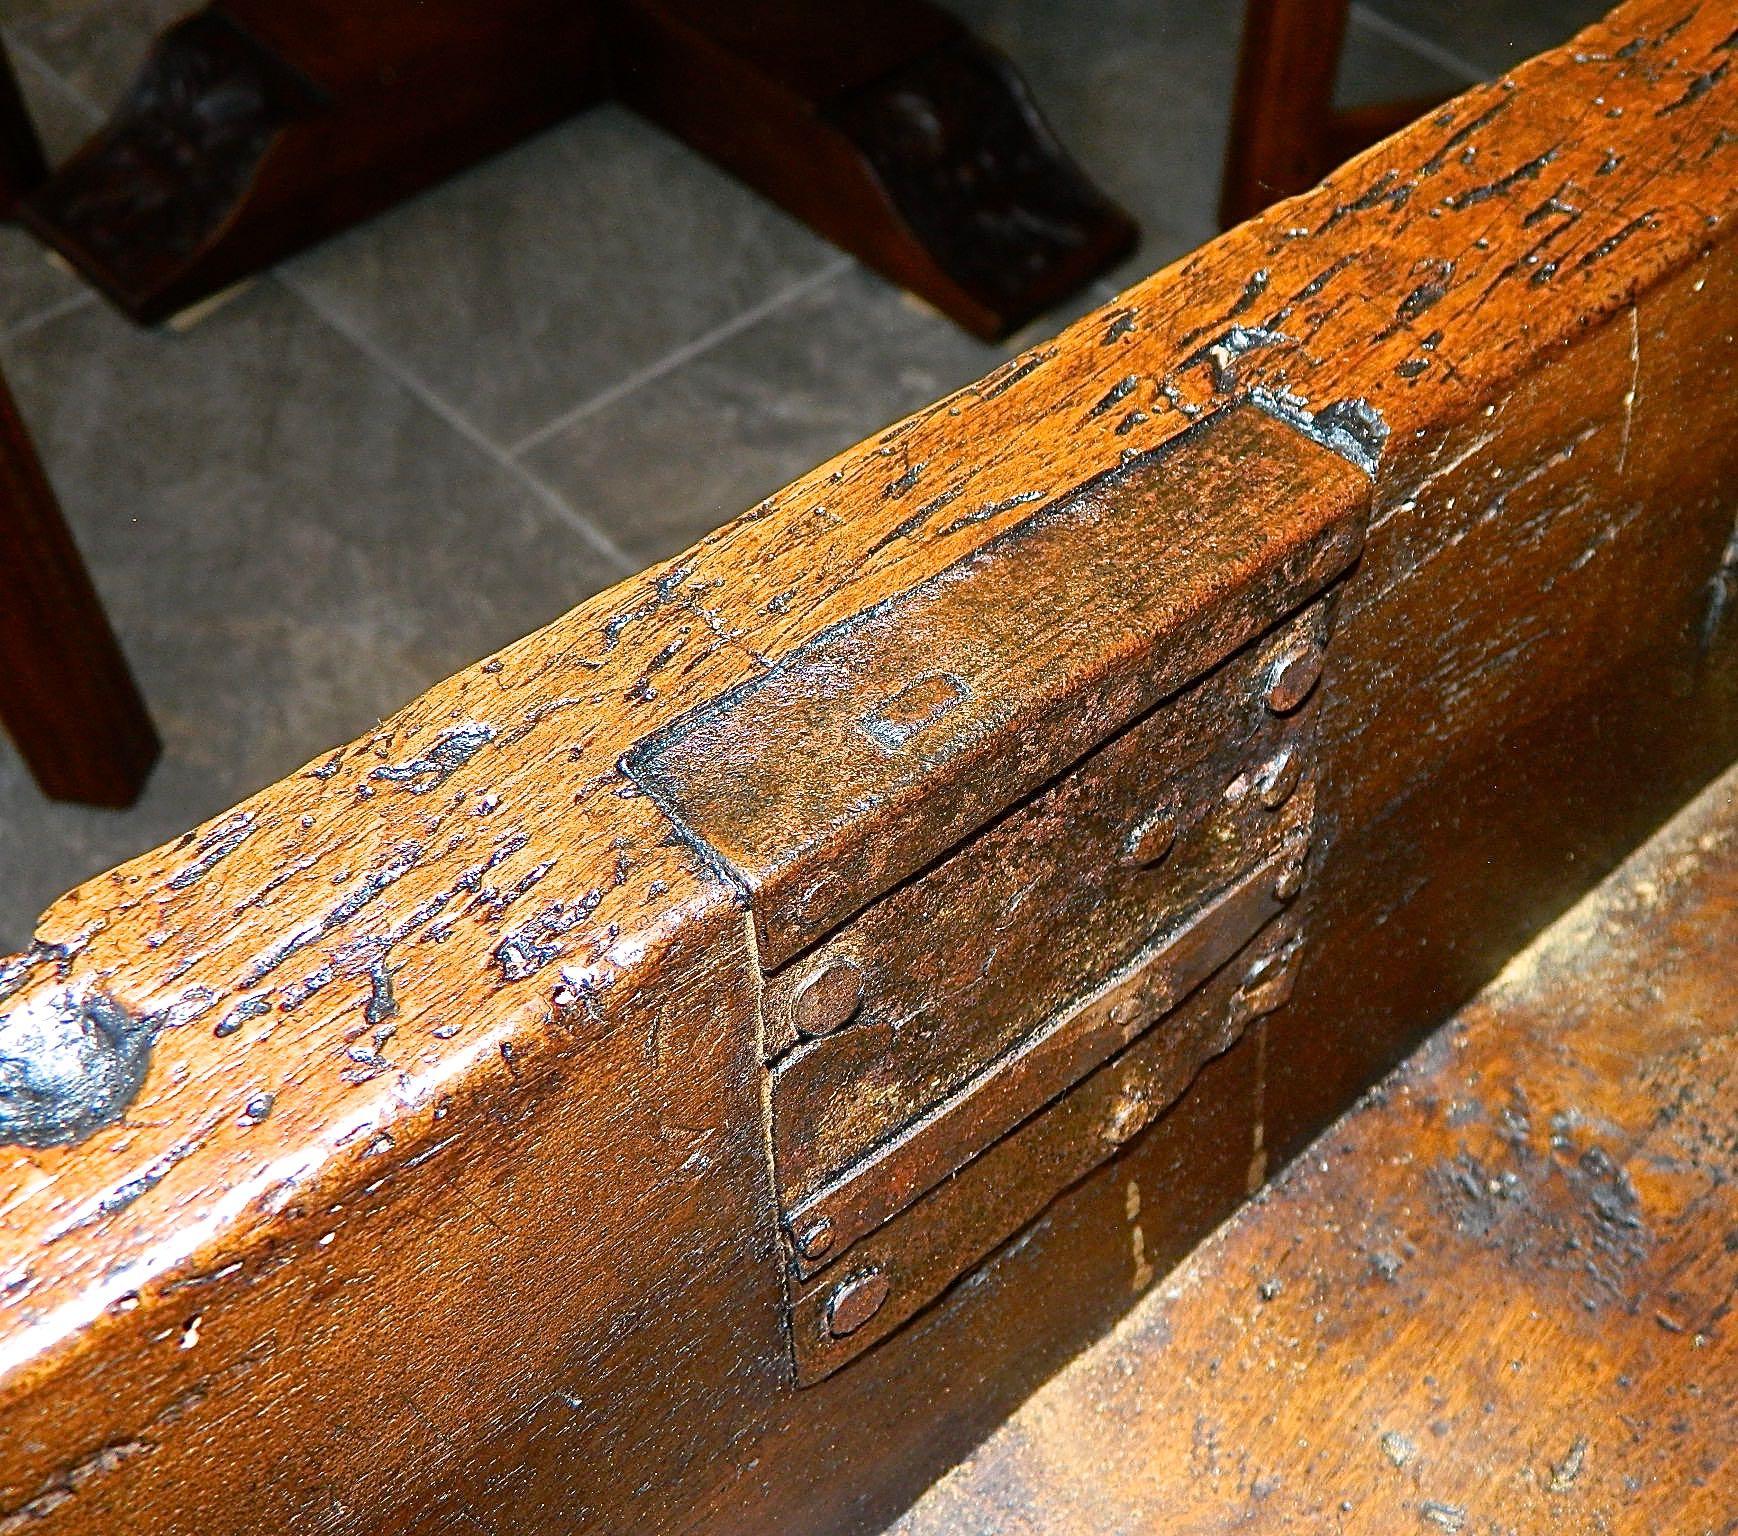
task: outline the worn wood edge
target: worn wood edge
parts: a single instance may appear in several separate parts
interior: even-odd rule
[[[1464,417],[1503,384],[1722,237],[1736,192],[1705,208],[1674,187],[1673,170],[1731,154],[1731,29],[1713,11],[1639,0],[1574,41],[1357,159],[1313,192],[1214,242],[986,377],[832,460],[704,541],[432,690],[380,726],[185,837],[85,884],[47,911],[33,949],[0,969],[0,1019],[72,992],[100,991],[161,1030],[147,1081],[127,1120],[78,1146],[7,1152],[0,1184],[6,1231],[0,1394],[24,1393],[50,1376],[66,1345],[141,1288],[241,1252],[273,1226],[265,1191],[289,1176],[307,1199],[332,1199],[381,1171],[366,1151],[388,1126],[398,1160],[414,1159],[444,1135],[430,1108],[443,1095],[476,1092],[520,1062],[559,1072],[564,1020],[597,1015],[656,975],[673,942],[695,929],[736,934],[733,897],[616,774],[620,754],[659,724],[749,676],[817,630],[935,571],[1120,458],[1158,446],[1215,403],[1260,386],[1318,405],[1357,395],[1379,410],[1395,437]],[[271,1007],[227,1038],[248,1045],[244,1066],[210,1034],[246,994],[238,979],[372,884],[402,921],[489,861],[475,887],[447,899],[470,920],[389,972],[395,1034],[459,1025],[405,1066],[362,1023],[381,990],[365,947],[330,965],[315,938],[279,959]],[[1528,283],[1533,321],[1508,344],[1457,360],[1455,343],[1492,287]],[[1550,135],[1619,85],[1635,93],[1606,145],[1553,146]],[[1434,215],[1444,254],[1395,270],[1388,230]],[[539,945],[559,941],[560,955],[536,965]],[[1421,348],[1424,315],[1439,336]],[[248,1110],[271,1093],[269,1117]]]

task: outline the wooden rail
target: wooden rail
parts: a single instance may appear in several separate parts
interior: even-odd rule
[[[0,1532],[877,1530],[1738,749],[1734,204],[1734,33],[1721,8],[1636,0],[1571,44],[1464,98],[990,375],[824,465],[676,559],[585,604],[206,826],[72,892],[43,916],[35,947],[0,967],[0,1190]],[[866,1237],[802,1221],[816,1199],[872,1188],[879,1203]],[[946,1117],[948,1161],[869,1164]],[[1059,1095],[1008,1132],[1003,1117],[1034,1081]],[[1041,643],[1021,646],[1015,571]]]

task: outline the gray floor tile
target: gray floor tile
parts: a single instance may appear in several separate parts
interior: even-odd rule
[[[180,338],[142,331],[95,306],[48,323],[0,350],[65,507],[166,739],[167,752],[140,808],[119,815],[45,804],[8,747],[0,747],[0,954],[25,940],[34,911],[75,881],[176,833],[354,734],[454,669],[545,622],[613,578],[575,532],[554,519],[516,475],[472,446],[276,284],[261,284]]]
[[[1464,91],[1482,77],[1476,69],[1450,57],[1432,57],[1403,41],[1380,15],[1361,11],[1351,14],[1337,76],[1336,101],[1346,107],[1437,95],[1446,97]]]
[[[4,334],[77,300],[86,291],[82,283],[52,260],[38,241],[14,226],[0,227],[0,334]]]
[[[647,561],[674,553],[814,465],[918,406],[994,367],[1005,351],[973,341],[945,320],[854,265],[833,282],[809,292],[747,331],[691,360],[653,386],[573,424],[527,454],[529,465],[573,504],[603,524],[633,556]]]
[[[94,4],[73,0],[24,0],[26,11],[35,10],[35,19],[20,18],[9,26],[18,43],[52,69],[78,97],[105,115],[118,103],[145,59],[153,39],[163,28],[199,7],[195,0],[94,0]]]
[[[606,391],[833,261],[833,250],[793,221],[671,139],[621,109],[606,104],[313,251],[291,265],[291,279],[394,355],[498,442],[513,443],[583,401]]]
[[[1365,0],[1370,9],[1491,75],[1505,73],[1532,55],[1560,44],[1610,10],[1610,0]]]
[[[1062,141],[1083,165],[1143,226],[1143,245],[1113,276],[1119,288],[1182,256],[1217,232],[1216,210],[1243,13],[1240,0],[1211,0],[1187,6],[1171,0],[1073,0],[1066,6],[1040,4],[1035,0],[954,0],[954,11],[1016,62]],[[1348,105],[1466,88],[1467,78],[1440,67],[1354,15],[1341,60],[1339,98]]]
[[[14,71],[51,164],[67,156],[86,139],[101,118],[19,34],[9,22],[3,29]]]
[[[89,289],[61,263],[52,259],[40,243],[15,225],[0,226],[0,334],[67,304]],[[13,62],[39,135],[51,160],[71,151],[88,132],[89,120],[30,58],[21,55]]]
[[[79,12],[101,7],[108,0],[7,0],[4,17],[5,30],[10,30],[31,25],[47,19],[69,17]]]

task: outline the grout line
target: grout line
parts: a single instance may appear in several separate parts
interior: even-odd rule
[[[14,323],[0,332],[0,342],[9,343],[27,336],[60,318],[95,304],[99,299],[94,290],[83,286],[80,278],[81,286],[78,291]]]
[[[1393,20],[1359,0],[1354,0],[1350,8],[1354,20],[1391,42],[1406,49],[1451,74],[1459,76],[1469,84],[1484,83],[1493,77],[1489,73],[1477,68],[1450,50],[1404,25]]]
[[[273,274],[282,286],[307,306],[320,320],[343,337],[479,450],[533,492],[547,509],[576,532],[623,575],[637,574],[645,563],[633,558],[591,519],[572,506],[542,479],[504,453],[501,448],[464,414],[424,382],[340,312],[330,307],[313,291],[282,271]]]
[[[854,258],[840,254],[834,261],[696,339],[672,350],[651,364],[562,413],[509,447],[506,453],[515,460],[566,429],[676,369],[763,320],[800,297],[825,285],[854,264]]]
[[[491,444],[491,456],[532,491],[556,517],[574,529],[623,576],[637,575],[644,570],[647,562],[628,553],[593,519],[574,507],[556,489],[530,468],[509,458]]]

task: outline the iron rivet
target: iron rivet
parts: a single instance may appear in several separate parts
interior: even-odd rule
[[[879,1271],[870,1271],[848,1278],[833,1292],[827,1306],[827,1324],[829,1333],[836,1338],[846,1337],[862,1328],[875,1316],[886,1300],[890,1289],[889,1279]]]
[[[823,1256],[832,1246],[833,1234],[832,1224],[828,1218],[822,1217],[803,1229],[796,1239],[798,1248],[803,1257],[810,1260],[816,1260]]]
[[[854,1017],[862,1002],[862,971],[855,961],[842,956],[834,956],[824,961],[798,982],[791,996],[790,1013],[793,1024],[799,1033],[808,1036],[826,1035],[840,1029]]]
[[[1264,955],[1252,964],[1232,1001],[1233,1011],[1245,1021],[1270,1015],[1290,999],[1296,980],[1296,951]]]
[[[1164,808],[1149,814],[1130,831],[1124,843],[1124,863],[1144,867],[1158,864],[1168,855],[1177,838],[1177,815],[1172,809]]]
[[[1143,1122],[1145,1103],[1138,1093],[1126,1089],[1124,1096],[1120,1098],[1110,1115],[1104,1133],[1104,1139],[1112,1144],[1119,1145],[1129,1140]]]
[[[1298,785],[1301,775],[1301,765],[1298,754],[1289,746],[1283,748],[1263,765],[1257,775],[1257,785],[1262,804],[1269,809],[1278,809],[1288,800]]]
[[[1301,889],[1305,875],[1305,858],[1301,857],[1297,860],[1284,868],[1277,877],[1274,888],[1275,898],[1282,902],[1288,902],[1294,898]]]
[[[1291,713],[1303,704],[1313,690],[1321,675],[1324,663],[1324,655],[1321,647],[1305,637],[1297,641],[1274,661],[1268,673],[1266,704],[1273,713],[1282,715]]]

